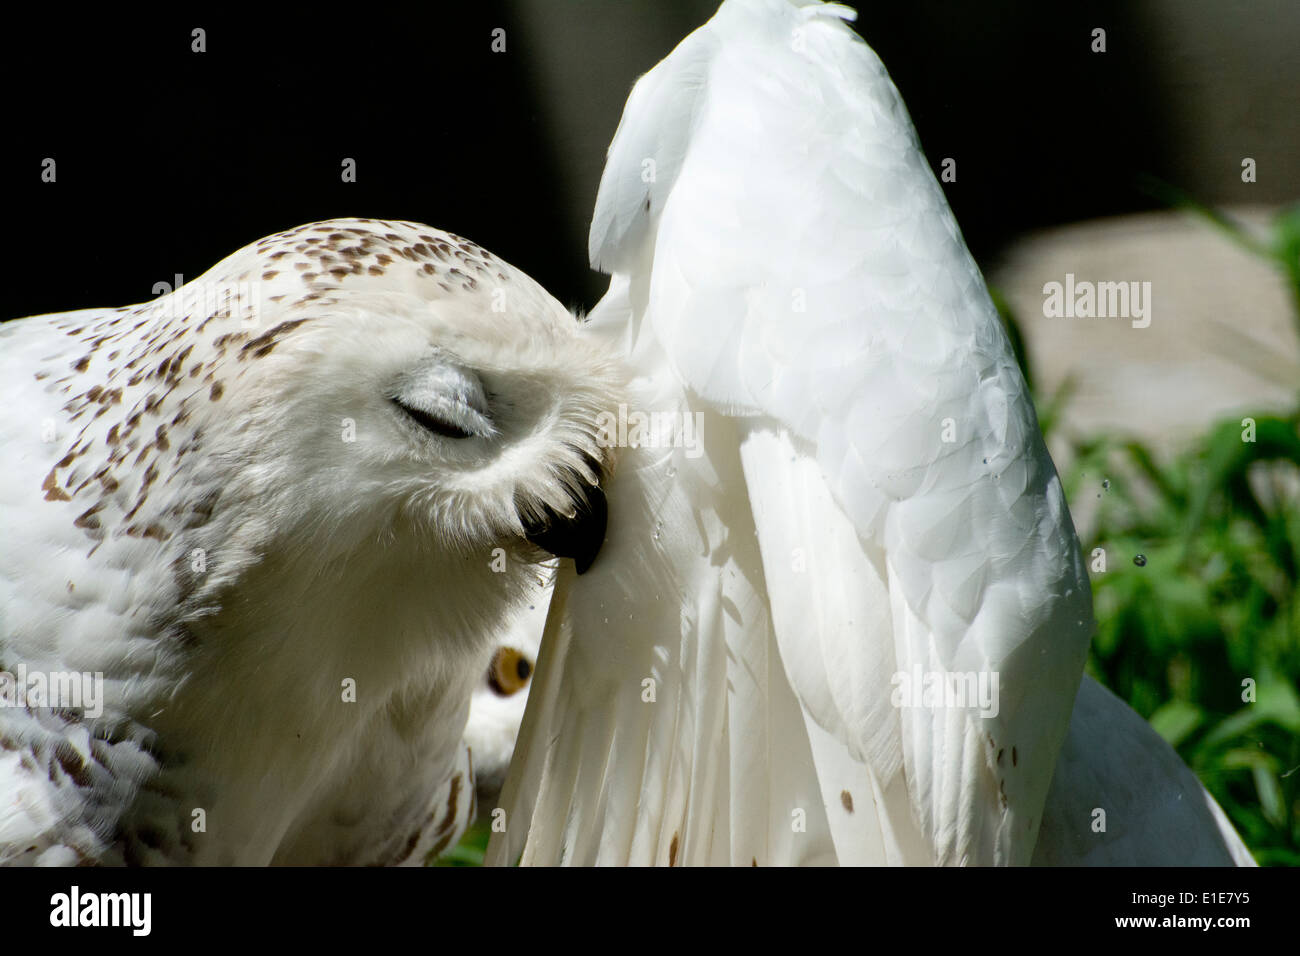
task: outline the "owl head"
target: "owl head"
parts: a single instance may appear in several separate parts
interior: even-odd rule
[[[529,277],[469,241],[425,226],[368,220],[334,220],[275,235],[237,253],[196,281],[239,290],[249,305],[194,324],[213,355],[186,410],[186,426],[198,445],[184,470],[183,486],[205,500],[203,520],[187,531],[188,544],[213,549],[217,571],[187,583],[194,609],[221,603],[221,589],[239,585],[243,601],[327,606],[343,590],[374,619],[403,633],[435,628],[445,642],[480,643],[503,623],[484,619],[489,610],[517,606],[537,565],[553,556],[572,558],[581,572],[593,562],[604,538],[606,511],[600,483],[614,462],[595,425],[601,413],[617,406],[625,375],[605,347],[586,335],[578,320]]]

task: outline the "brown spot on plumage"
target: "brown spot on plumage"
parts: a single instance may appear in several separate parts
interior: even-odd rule
[[[407,841],[398,858],[398,862],[403,862],[408,859],[417,847],[420,840],[432,819],[432,813],[427,820],[415,829]],[[440,853],[450,839],[451,833],[441,839],[434,852]]]
[[[58,763],[66,774],[80,787],[89,787],[92,783],[92,778],[80,753],[68,741],[60,741],[55,747],[54,756]],[[51,764],[51,780],[54,778]]]
[[[69,456],[64,458],[61,462],[53,467],[42,484],[42,488],[45,492],[45,501],[66,501],[71,500],[69,495],[58,487],[57,474],[58,468],[66,467],[70,460]]]
[[[304,319],[289,320],[280,323],[244,345],[240,353],[240,358],[243,359],[251,353],[252,357],[263,357],[271,352],[278,343],[281,337],[309,320]]]
[[[211,386],[210,391],[210,400],[215,401],[221,400],[224,390],[223,384],[219,381],[215,381]]]
[[[451,780],[447,805],[447,813],[443,820],[438,825],[437,829],[439,833],[450,830],[455,826],[459,796],[462,784],[462,774],[458,773]]]
[[[88,369],[90,361],[90,356],[87,355],[78,360],[73,366],[74,370],[78,372],[84,372]]]
[[[850,814],[854,812],[854,803],[850,792],[846,789],[841,791],[841,802],[844,809]]]
[[[93,506],[74,519],[74,525],[85,530],[89,530],[96,531],[101,529],[101,523],[96,513],[104,507],[102,502]]]
[[[451,831],[440,837],[426,856],[426,863],[434,860],[441,855],[450,843],[455,831]],[[407,850],[407,855],[414,850],[414,846]],[[417,832],[416,837],[418,842],[419,833]]]
[[[188,530],[203,526],[209,521],[214,510],[218,496],[214,493],[210,493],[196,501],[191,505],[189,518],[184,525],[184,529]]]
[[[244,341],[248,338],[250,333],[246,332],[237,332],[233,333],[227,333],[217,336],[212,343],[215,348],[221,350]]]
[[[669,866],[671,867],[675,866],[678,852],[679,842],[679,834],[675,832],[670,843]]]

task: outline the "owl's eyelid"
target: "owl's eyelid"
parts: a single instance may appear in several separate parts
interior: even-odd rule
[[[434,352],[422,363],[400,377],[387,397],[412,419],[428,431],[446,438],[492,437],[496,432],[489,414],[489,402],[482,383],[474,372],[450,361],[444,353]]]
[[[393,398],[392,402],[422,427],[431,432],[447,438],[462,439],[478,437],[476,433],[468,430],[455,423],[439,417],[425,410],[407,405],[397,398]]]

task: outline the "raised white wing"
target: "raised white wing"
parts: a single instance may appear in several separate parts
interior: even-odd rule
[[[726,0],[715,17],[636,84],[611,148],[592,223],[591,261],[615,276],[590,325],[621,340],[640,376],[637,402],[664,422],[696,425],[693,447],[667,447],[654,429],[622,454],[609,488],[610,534],[596,566],[579,580],[562,574],[517,759],[503,797],[512,821],[492,857],[537,862],[786,862],[834,858],[843,862],[1028,863],[1093,626],[1089,586],[1068,511],[1011,347],[896,91],[876,55],[841,21],[845,7],[774,0]],[[946,686],[966,695],[937,708],[925,693]]]

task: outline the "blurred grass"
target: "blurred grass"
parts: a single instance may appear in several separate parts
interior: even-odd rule
[[[1300,865],[1300,610],[1297,593],[1300,558],[1300,399],[1289,415],[1257,414],[1252,435],[1241,418],[1210,423],[1185,452],[1166,464],[1141,442],[1093,436],[1071,442],[1075,456],[1062,479],[1071,502],[1094,494],[1101,499],[1094,531],[1083,547],[1090,568],[1094,547],[1106,551],[1106,571],[1091,573],[1098,630],[1087,661],[1087,671],[1124,699],[1173,745],[1221,805],[1261,865]],[[1198,206],[1184,195],[1165,191],[1174,205],[1195,211],[1247,249],[1271,262],[1289,283],[1297,332],[1300,336],[1300,205],[1279,214],[1268,241],[1251,235],[1223,214]],[[1054,396],[1037,398],[1043,433],[1053,432],[1069,399],[1069,382]],[[1020,340],[1015,320],[999,297],[994,297],[1015,342]]]
[[[491,834],[489,825],[482,822],[476,822],[469,827],[457,845],[430,864],[436,866],[482,866],[488,842]]]

